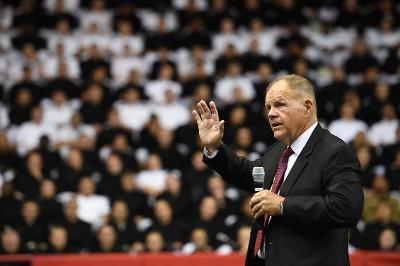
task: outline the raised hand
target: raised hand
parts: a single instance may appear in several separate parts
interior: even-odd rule
[[[207,105],[206,102],[202,100],[197,105],[198,111],[194,110],[192,112],[193,116],[196,121],[198,126],[199,134],[202,145],[206,147],[210,152],[213,152],[219,148],[223,135],[224,129],[224,125],[225,121],[223,120],[220,121],[219,118],[218,111],[214,102],[212,100],[210,103],[210,109]]]

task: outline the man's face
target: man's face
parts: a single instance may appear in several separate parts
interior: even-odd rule
[[[305,100],[303,97],[296,95],[285,80],[280,80],[273,85],[268,91],[266,96],[265,103],[268,119],[275,138],[281,141],[287,145],[290,145],[304,132],[307,121],[307,109],[305,104]]]

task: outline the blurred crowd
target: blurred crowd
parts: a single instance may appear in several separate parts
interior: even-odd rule
[[[361,180],[365,193],[365,205],[362,219],[349,235],[349,249],[395,250],[400,248],[400,127],[398,118],[400,110],[400,27],[399,23],[400,5],[396,0],[297,1],[293,0],[145,0],[40,0],[0,0],[0,231],[0,253],[130,252],[134,253],[171,251],[187,254],[198,252],[246,252],[252,218],[248,195],[230,186],[202,163],[203,151],[197,135],[197,127],[190,114],[199,100],[215,101],[226,124],[224,139],[237,153],[250,159],[257,159],[274,140],[265,117],[264,98],[266,85],[277,76],[294,72],[311,80],[316,86],[319,119],[322,125],[352,146],[360,162],[362,171]]]

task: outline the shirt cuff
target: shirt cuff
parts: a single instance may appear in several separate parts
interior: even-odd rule
[[[209,159],[212,159],[216,157],[218,153],[219,150],[217,150],[212,153],[210,153],[208,149],[205,147],[204,147],[203,151],[205,156]]]

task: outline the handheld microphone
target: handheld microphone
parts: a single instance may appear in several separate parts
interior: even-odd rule
[[[263,190],[264,180],[265,175],[264,168],[262,167],[253,167],[252,174],[253,177],[255,190],[256,192],[261,191]]]

